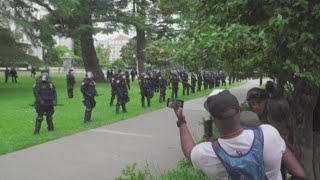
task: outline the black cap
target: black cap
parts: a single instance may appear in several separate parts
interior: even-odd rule
[[[268,99],[269,96],[267,91],[263,89],[259,88],[255,88],[257,87],[250,89],[247,93],[247,95],[246,100],[249,101],[259,101]]]
[[[235,115],[240,109],[239,103],[236,97],[233,95],[227,90],[216,89],[211,93],[207,99],[204,104],[205,109],[210,113],[212,117],[220,119],[226,119],[231,117]]]

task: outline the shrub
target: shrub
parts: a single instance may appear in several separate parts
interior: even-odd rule
[[[159,179],[164,180],[175,180],[179,179],[184,180],[208,180],[207,176],[201,171],[194,168],[193,167],[191,163],[186,159],[185,158],[181,160],[180,160],[177,167],[174,169],[170,170],[165,173],[161,175]]]
[[[137,163],[132,163],[134,164],[128,164],[122,171],[122,175],[118,177],[116,177],[116,180],[151,180],[155,179],[151,174],[149,170],[149,169],[146,168],[142,170],[137,167]]]

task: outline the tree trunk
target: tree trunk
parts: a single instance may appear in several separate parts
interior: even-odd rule
[[[313,112],[315,108],[318,99],[319,89],[313,84],[302,79],[298,82],[290,100],[291,111],[292,115],[292,124],[294,136],[294,150],[295,154],[299,157],[304,167],[306,175],[308,180],[315,180],[315,175],[313,158],[316,157],[314,150],[313,116]]]
[[[90,71],[94,74],[94,78],[96,82],[106,82],[104,75],[100,66],[98,60],[94,46],[94,43],[92,35],[92,31],[91,29],[83,32],[81,35],[80,42],[81,40],[81,47],[82,57],[84,64],[85,69],[86,71]]]
[[[280,70],[280,72],[278,72],[277,76],[276,91],[276,96],[281,97],[285,96],[284,95],[285,85],[288,79],[287,74],[284,70]]]
[[[144,72],[145,72],[145,64],[146,60],[145,56],[144,51],[146,44],[145,31],[140,29],[137,27],[136,26],[137,40],[137,50],[138,66],[138,71],[139,75]]]
[[[313,178],[317,180],[320,179],[320,133],[318,132],[314,132],[314,137],[313,135],[314,139],[313,138],[314,142],[314,158],[313,162],[314,166],[314,172],[315,178]],[[318,118],[317,120],[319,120]]]

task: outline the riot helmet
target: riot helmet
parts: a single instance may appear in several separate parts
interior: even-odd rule
[[[48,73],[45,72],[41,74],[41,81],[46,82],[47,82],[49,78]]]
[[[68,73],[70,74],[68,75],[73,75],[74,73],[74,72],[71,68]]]
[[[90,71],[89,70],[86,74],[86,77],[89,79],[93,79],[93,77],[94,77],[92,72]]]

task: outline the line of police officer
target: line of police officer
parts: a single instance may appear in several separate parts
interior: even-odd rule
[[[188,73],[183,71],[178,73],[175,71],[171,72],[168,80],[164,77],[160,71],[155,71],[153,72],[142,73],[139,79],[139,83],[142,107],[145,107],[145,100],[147,100],[147,106],[151,107],[151,100],[155,92],[159,92],[159,101],[160,103],[165,101],[167,87],[171,85],[172,92],[171,97],[178,97],[179,82],[181,82],[183,87],[183,95],[189,95],[189,88],[191,88],[191,93],[195,93],[196,85],[198,85],[198,91],[201,91],[202,81],[203,79],[204,88],[214,88],[213,82],[215,86],[219,86],[221,81],[224,86],[225,84],[225,78],[223,73],[217,74],[210,72],[204,72],[203,75],[192,73],[191,76],[191,86],[189,83]],[[45,114],[49,132],[54,130],[53,120],[54,108],[57,104],[57,96],[55,87],[50,80],[48,71],[43,71],[34,86],[33,90],[36,101],[35,102],[35,108],[38,115],[36,119],[35,134],[39,134],[42,120]],[[130,87],[129,83],[130,79],[129,72],[121,73],[121,69],[118,73],[113,73],[110,78],[111,90],[110,106],[112,106],[116,95],[117,96],[116,111],[118,115],[121,106],[123,112],[127,112],[126,105],[130,100],[128,90]],[[81,91],[83,95],[83,103],[85,107],[84,122],[87,123],[91,122],[91,114],[96,105],[95,97],[99,95],[96,90],[96,85],[92,72],[87,72],[81,86]],[[75,78],[72,70],[71,69],[67,75],[67,90],[69,98],[73,98],[73,90],[75,83]],[[132,82],[135,77],[131,77]]]

